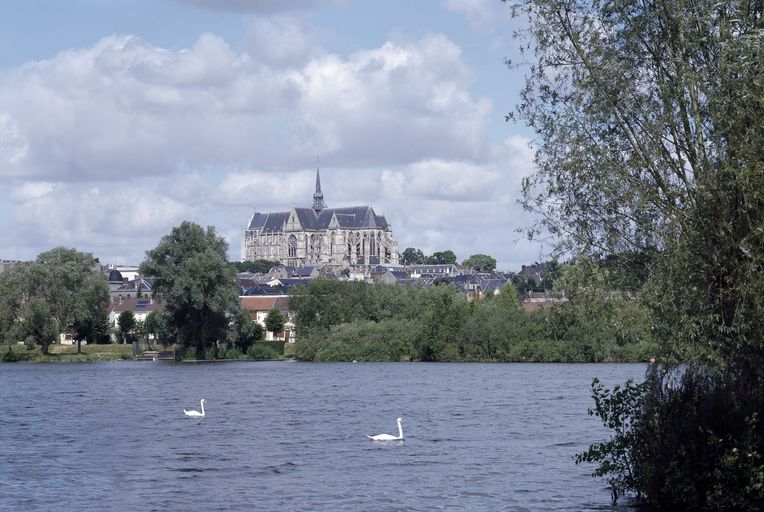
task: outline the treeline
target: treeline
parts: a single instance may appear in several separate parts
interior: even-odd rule
[[[609,298],[599,290],[574,293],[571,300],[553,307],[528,313],[523,311],[514,288],[510,283],[499,294],[470,302],[450,285],[422,288],[406,286],[334,281],[318,279],[303,287],[296,288],[290,299],[290,308],[294,313],[298,339],[296,353],[298,358],[311,361],[484,361],[507,362],[606,362],[645,361],[655,354],[656,347],[645,308],[638,301]]]
[[[23,262],[0,274],[0,344],[7,346],[3,361],[25,359],[38,349],[45,357],[63,333],[77,340],[79,354],[81,340],[91,344],[112,342],[112,333],[123,343],[152,338],[157,345],[174,346],[178,359],[236,359],[243,358],[268,359],[281,357],[276,343],[254,343],[263,339],[264,330],[239,303],[235,266],[227,261],[227,243],[210,227],[206,228],[185,221],[162,239],[157,247],[149,251],[140,267],[141,274],[155,276],[154,298],[162,302],[165,310],[149,314],[144,321],[138,321],[130,311],[123,311],[118,318],[118,329],[111,329],[108,313],[110,301],[108,284],[98,265],[98,260],[90,254],[67,248],[58,248],[42,253],[33,262]],[[285,319],[280,311],[273,309],[266,320],[266,327],[275,332],[283,330]],[[22,358],[16,351],[19,341],[29,350]],[[271,262],[259,261],[257,265],[270,268]]]

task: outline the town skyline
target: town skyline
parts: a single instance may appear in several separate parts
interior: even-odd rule
[[[310,206],[318,154],[326,203],[332,209],[368,203],[392,225],[400,251],[413,246],[427,253],[451,249],[462,259],[479,252],[496,257],[499,268],[511,270],[545,258],[545,247],[528,242],[518,228],[531,226],[533,218],[518,205],[522,178],[534,170],[529,130],[504,120],[519,98],[523,69],[508,70],[503,60],[518,55],[511,34],[517,26],[505,4],[487,0],[451,0],[375,5],[351,1],[303,1],[284,5],[268,1],[142,0],[127,7],[94,0],[73,7],[54,2],[7,2],[2,6],[0,68],[0,174],[6,185],[0,189],[0,217],[7,228],[0,235],[0,258],[25,260],[56,246],[74,247],[116,264],[133,264],[183,219],[214,227],[229,243],[229,260],[238,261],[242,229],[253,211],[278,211]]]

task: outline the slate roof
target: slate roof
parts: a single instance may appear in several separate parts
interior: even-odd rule
[[[363,206],[328,209],[324,209],[318,214],[311,208],[294,208],[296,214],[301,225],[307,230],[323,230],[328,229],[332,217],[336,215],[339,226],[345,228],[374,228],[385,229],[389,226],[384,216],[376,215],[371,206]],[[251,230],[259,230],[273,232],[282,232],[291,212],[270,212],[268,213],[254,213],[248,227]]]
[[[257,229],[265,231],[282,231],[291,212],[270,212],[268,213],[254,213],[250,222],[249,227],[252,230]]]

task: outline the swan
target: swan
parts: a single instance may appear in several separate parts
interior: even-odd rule
[[[390,434],[380,434],[372,436],[366,435],[370,440],[377,441],[388,441],[403,440],[403,434],[401,422],[402,422],[402,418],[397,418],[397,423],[399,434],[398,436],[394,436]]]
[[[201,405],[201,412],[194,410],[184,410],[185,415],[189,417],[205,417],[204,404],[206,401],[205,399],[201,399],[200,403]]]

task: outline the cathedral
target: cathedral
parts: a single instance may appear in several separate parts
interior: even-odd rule
[[[398,264],[399,255],[391,228],[384,216],[376,214],[370,205],[341,208],[327,208],[321,191],[320,174],[317,167],[315,189],[312,208],[293,208],[288,212],[253,213],[248,224],[243,230],[241,254],[242,261],[252,261],[260,259],[275,261],[291,266],[320,266],[327,265],[335,267],[364,266],[380,264]]]

